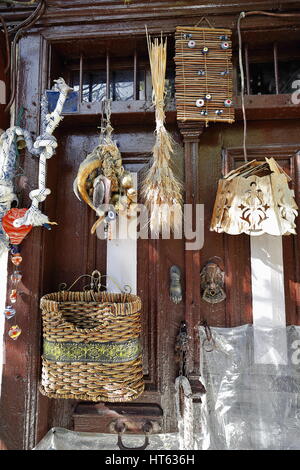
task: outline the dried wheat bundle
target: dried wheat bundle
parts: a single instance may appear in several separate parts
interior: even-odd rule
[[[172,228],[175,229],[177,224],[181,224],[182,212],[182,203],[181,184],[177,179],[174,174],[171,167],[171,157],[174,152],[174,143],[172,138],[166,129],[164,124],[165,120],[164,104],[167,49],[167,40],[155,38],[153,41],[147,34],[147,38],[153,90],[153,103],[155,107],[156,129],[155,133],[156,139],[154,146],[152,150],[153,156],[153,163],[142,184],[142,194],[144,197],[146,205],[151,212],[150,221],[151,232],[160,233],[171,224]]]

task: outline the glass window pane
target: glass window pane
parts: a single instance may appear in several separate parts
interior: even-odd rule
[[[110,78],[110,95],[113,100],[118,101],[123,100],[121,101],[133,100],[134,95],[133,90],[133,79],[134,75],[133,70],[112,70]],[[106,96],[106,71],[92,71],[83,73],[83,101],[89,102],[102,101]],[[138,70],[138,82],[137,86],[138,90],[138,95],[137,99],[145,100],[145,70]],[[73,74],[73,80],[72,84],[74,91],[79,91],[79,72],[75,71]]]
[[[106,75],[105,71],[98,71],[96,72],[85,72],[83,75],[83,101],[86,102],[101,101],[106,95]],[[73,87],[74,91],[79,91],[79,73],[77,70],[73,75]]]
[[[255,95],[274,94],[276,93],[274,67],[273,63],[250,63],[249,65],[250,81],[250,85],[251,93]]]
[[[121,101],[133,100],[133,70],[116,70],[112,71],[111,78],[110,90],[111,96],[114,101],[123,100]]]
[[[173,99],[175,95],[175,69],[170,67],[167,67],[166,74],[165,86],[166,94],[166,101]]]
[[[300,59],[292,60],[288,62],[279,62],[278,66],[279,72],[279,94],[288,94],[293,93],[298,86],[293,87],[293,82],[300,79]]]

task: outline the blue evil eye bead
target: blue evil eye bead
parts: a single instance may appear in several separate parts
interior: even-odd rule
[[[203,107],[205,103],[203,99],[198,99],[196,102],[196,106],[199,107]]]
[[[205,97],[206,102],[207,101],[211,101],[212,99],[212,95],[210,94],[206,94]]]
[[[231,107],[232,105],[232,100],[230,99],[226,99],[224,102],[224,106],[227,107]]]
[[[210,49],[206,46],[205,45],[202,49],[202,54],[208,54],[209,50]]]
[[[205,110],[201,110],[200,115],[205,116],[209,115],[207,114],[209,113]]]
[[[15,316],[16,312],[16,310],[11,306],[7,306],[4,310],[4,312],[3,312],[6,319],[9,319]]]
[[[188,45],[189,48],[194,48],[196,46],[196,42],[193,40],[189,40]]]
[[[15,254],[19,253],[20,249],[19,246],[14,245],[10,245],[10,252],[11,254]]]
[[[200,76],[205,76],[205,70],[200,70],[196,73]]]
[[[219,115],[223,114],[223,110],[221,109],[218,110],[217,111],[216,109],[215,114]]]
[[[191,39],[192,38],[192,34],[190,33],[184,33],[183,35],[184,39]]]
[[[109,222],[115,220],[117,215],[116,216],[116,212],[113,210],[109,210],[107,213],[105,220],[105,221]]]
[[[219,39],[222,41],[227,41],[228,40],[228,36],[226,35],[222,35],[218,37],[220,38]]]
[[[221,43],[221,49],[226,50],[230,48],[228,47],[230,47],[228,42],[225,41]]]
[[[221,77],[222,75],[223,77],[228,75],[229,73],[229,71],[227,70],[223,71],[221,71],[220,73]]]

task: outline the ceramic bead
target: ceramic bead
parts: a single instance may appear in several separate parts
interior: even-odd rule
[[[18,253],[16,254],[12,256],[11,255],[11,259],[12,263],[16,266],[19,266],[21,264],[22,260],[22,256]]]
[[[4,312],[3,312],[6,319],[9,319],[15,316],[16,312],[16,310],[11,306],[7,306],[4,310]]]
[[[8,334],[9,335],[11,339],[16,340],[20,335],[22,331],[20,327],[18,325],[14,325],[9,329]]]
[[[17,299],[17,291],[16,289],[12,289],[11,293],[10,294],[10,299],[11,303],[15,303]]]

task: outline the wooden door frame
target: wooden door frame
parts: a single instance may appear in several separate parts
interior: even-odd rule
[[[119,31],[121,35],[130,34],[144,34],[144,25],[147,20],[150,31],[160,32],[162,28],[162,17],[165,33],[173,33],[176,25],[194,25],[203,14],[213,13],[215,26],[230,27],[234,25],[241,7],[235,6],[228,0],[224,1],[222,5],[205,1],[200,9],[198,1],[183,1],[178,9],[178,2],[163,0],[146,6],[138,0],[130,9],[119,5],[117,10],[112,10],[109,4],[103,9],[100,4],[95,6],[95,2],[83,1],[84,14],[76,8],[62,9],[65,2],[61,0],[55,0],[48,8],[43,18],[19,42],[19,83],[23,85],[17,90],[16,109],[23,105],[25,109],[22,125],[35,135],[39,135],[40,112],[39,107],[40,97],[47,84],[47,70],[48,66],[47,53],[50,41],[62,41],[77,38],[102,36],[111,37]],[[36,443],[37,437],[45,434],[48,430],[48,400],[38,393],[38,379],[40,371],[40,337],[41,323],[39,311],[39,301],[43,282],[44,236],[43,229],[35,228],[22,246],[22,257],[29,263],[23,266],[22,292],[17,304],[18,317],[23,326],[23,332],[16,344],[7,338],[5,345],[6,361],[3,371],[2,393],[0,408],[0,449],[32,449]],[[198,171],[197,150],[203,128],[188,124],[180,128],[185,144],[186,175],[185,184],[188,189],[193,186],[194,176]],[[186,254],[187,279],[194,285],[186,301],[186,317],[193,335],[195,319],[200,314],[194,310],[199,300],[199,286],[195,280],[200,264],[200,253]],[[28,8],[6,9],[2,7],[0,11],[10,24],[28,16]],[[25,158],[24,169],[30,181],[37,181],[37,164],[33,158]],[[300,25],[299,19],[285,20],[272,20],[269,24],[271,29]],[[253,18],[247,20],[247,28],[252,33],[257,28],[264,30],[265,19]],[[189,358],[189,373],[193,379],[197,367],[192,354]],[[196,204],[198,200],[197,193],[187,193],[185,200]],[[267,0],[259,8],[272,9],[274,5],[273,1]],[[284,8],[291,10],[297,8],[297,2],[291,0]],[[120,15],[125,26],[120,28]]]

